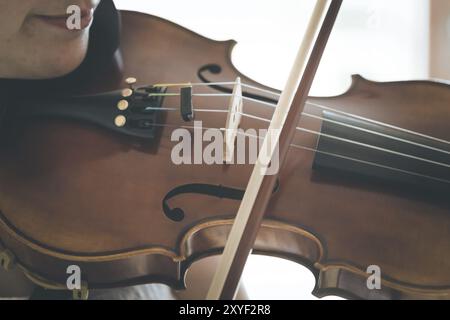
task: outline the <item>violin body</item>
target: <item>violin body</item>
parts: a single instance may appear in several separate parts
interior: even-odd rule
[[[104,288],[154,282],[165,283],[177,289],[183,288],[185,273],[193,262],[204,257],[221,253],[240,201],[193,193],[181,194],[169,200],[170,206],[184,209],[184,218],[179,221],[170,220],[163,212],[162,203],[168,192],[180,186],[192,184],[210,184],[245,189],[253,168],[252,164],[238,165],[176,165],[171,161],[173,127],[161,127],[157,139],[145,142],[112,132],[88,123],[58,119],[29,119],[17,124],[11,143],[0,151],[0,244],[14,255],[18,265],[37,283],[50,287],[65,287],[68,265],[78,265],[89,288]],[[312,117],[302,117],[298,126],[310,130],[296,135],[292,144],[303,148],[291,148],[279,176],[279,186],[274,192],[254,248],[254,253],[282,257],[306,266],[317,276],[316,295],[336,294],[348,297],[383,299],[432,298],[450,299],[450,201],[447,186],[440,183],[432,193],[429,188],[407,187],[400,176],[387,180],[356,170],[333,170],[337,162],[327,166],[314,150],[321,146],[324,155],[332,154],[314,133],[324,130],[323,121]],[[122,12],[122,23],[120,76],[100,75],[105,81],[87,81],[79,88],[80,94],[123,89],[126,76],[136,77],[141,85],[179,81],[203,82],[201,75],[211,81],[226,81],[241,77],[242,82],[271,90],[240,73],[230,61],[234,41],[213,41],[160,18],[133,12]],[[355,76],[351,88],[341,96],[309,99],[309,103],[331,107],[337,111],[408,129],[410,133],[402,132],[394,144],[401,144],[402,134],[413,140],[417,148],[429,142],[432,148],[447,151],[433,156],[428,163],[416,165],[422,179],[430,174],[450,177],[448,167],[431,168],[434,162],[450,165],[450,145],[414,133],[450,141],[450,88],[448,84],[424,81],[377,83]],[[222,97],[193,97],[195,108],[228,108],[227,100]],[[195,120],[201,120],[204,127],[223,128],[227,114],[198,113]],[[269,119],[274,111],[253,101],[244,101],[245,113]],[[382,278],[381,290],[367,288],[368,266],[379,266]],[[162,122],[178,127],[188,125],[178,112],[162,112]],[[379,161],[395,161],[403,165],[423,157],[405,158],[399,152],[387,158],[374,154]],[[265,129],[268,124],[248,117],[241,121],[241,128]],[[304,111],[321,118],[324,112],[308,104]],[[164,107],[174,107],[179,101],[169,97],[164,100]],[[216,88],[205,86],[201,92],[217,93]],[[381,131],[377,137],[393,133],[390,127],[388,133]],[[354,149],[346,153],[364,153]],[[365,140],[357,146],[364,148]],[[218,70],[207,66],[221,66]]]

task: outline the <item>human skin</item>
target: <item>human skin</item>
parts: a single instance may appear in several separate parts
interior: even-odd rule
[[[22,0],[18,1],[0,0],[0,78],[31,79],[44,79],[62,76],[74,70],[82,61],[86,55],[93,12],[101,0]],[[83,26],[80,30],[69,30],[64,22],[68,19],[67,8],[71,5],[77,5],[81,9]]]

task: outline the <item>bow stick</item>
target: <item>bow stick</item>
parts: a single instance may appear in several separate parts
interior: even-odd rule
[[[321,59],[338,14],[343,0],[324,0],[318,0],[316,4],[302,43],[299,50],[289,77],[271,121],[268,132],[265,138],[237,214],[231,230],[217,269],[207,295],[207,299],[212,300],[223,299],[230,300],[234,298],[247,259],[254,245],[255,240],[277,179],[277,175],[268,175],[269,162],[267,160],[268,155],[272,162],[277,160],[281,168],[293,137]],[[279,146],[279,159],[274,159],[275,151]],[[268,150],[269,154],[263,154]]]

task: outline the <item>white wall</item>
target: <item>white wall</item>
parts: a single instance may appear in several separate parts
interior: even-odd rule
[[[358,73],[373,80],[385,81],[427,78],[429,73],[428,55],[429,15],[428,0],[345,0],[344,5],[317,76],[312,94],[317,95],[329,95],[343,92],[348,87],[351,74]],[[238,43],[232,58],[239,70],[258,81],[277,88],[283,87],[304,30],[314,2],[310,0],[231,0],[223,1],[201,0],[114,0],[119,8],[137,10],[160,16],[180,24],[206,36],[219,40],[236,39]],[[304,268],[293,263],[266,257],[252,257],[245,270],[244,279],[250,297],[254,299],[313,299],[310,293],[314,286],[313,276]]]

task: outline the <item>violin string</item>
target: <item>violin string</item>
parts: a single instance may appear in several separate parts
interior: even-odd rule
[[[187,125],[167,124],[157,123],[152,123],[153,126],[168,128],[173,128],[177,129],[181,128],[185,129],[200,130],[198,129],[205,130],[211,130],[224,131],[224,128],[202,127],[204,126],[200,127]]]
[[[450,151],[445,150],[437,148],[405,139],[393,136],[368,129],[362,128],[357,126],[351,125],[341,122],[329,119],[319,116],[310,114],[306,112],[303,112],[302,115],[308,117],[323,121],[332,123],[368,133],[381,136],[390,139],[409,144],[450,155]],[[265,118],[241,112],[239,112],[242,116],[256,120],[265,122],[270,124],[270,119]],[[217,113],[228,113],[228,110],[218,109],[201,109],[197,108],[193,110],[196,112]],[[176,108],[153,108],[149,107],[145,110],[156,110],[175,111],[179,110]],[[297,127],[296,130],[300,131],[304,128]]]
[[[292,147],[300,149],[314,152],[334,157],[352,161],[372,166],[380,167],[381,168],[412,175],[424,178],[426,178],[445,183],[450,185],[450,180],[448,180],[427,175],[397,168],[376,163],[350,157],[324,151],[315,149],[300,145],[296,145],[292,145]]]
[[[195,97],[232,97],[233,95],[234,94],[226,93],[193,93],[192,96]],[[244,96],[237,95],[235,96],[244,100],[254,102],[263,105],[275,108],[277,105],[272,103],[259,100],[258,99]],[[181,93],[151,93],[146,96],[150,97],[179,97]]]
[[[296,129],[303,132],[316,135],[319,137],[323,136],[332,139],[340,141],[345,143],[357,145],[366,148],[368,148],[383,152],[392,154],[424,162],[443,167],[450,168],[450,164],[443,163],[423,158],[408,154],[403,153],[388,149],[367,144],[352,140],[339,137],[332,135],[326,134],[305,128],[297,127]],[[181,125],[182,126],[176,125],[158,124],[154,124],[155,126],[164,127],[180,128],[189,129],[198,129],[200,128],[195,126]],[[214,130],[223,131],[226,129],[222,128],[201,127],[202,130]],[[269,120],[261,118],[264,122]],[[315,149],[319,152],[321,150]]]
[[[389,128],[404,132],[409,134],[419,136],[423,138],[436,141],[442,143],[450,145],[450,141],[442,139],[410,130],[389,124],[353,114],[349,113],[326,106],[313,102],[307,101],[306,105],[329,111],[342,115],[348,116],[357,119],[369,122],[373,124],[380,125]],[[191,96],[206,97],[231,97],[234,95],[230,93],[195,93]],[[259,100],[254,98],[243,96],[235,96],[237,97],[249,101],[274,108],[277,106],[276,104]],[[217,82],[215,83],[196,83],[190,84],[197,86],[220,85],[233,85],[237,82]],[[276,92],[241,83],[241,85],[257,90],[265,92],[273,95],[280,96],[280,94]],[[179,96],[179,93],[162,93],[160,94],[149,94],[149,96],[157,95],[158,96]],[[179,86],[182,84],[177,84],[173,86]]]
[[[308,112],[303,112],[302,115],[308,117],[315,119],[320,120],[331,123],[357,130],[372,134],[381,136],[390,139],[409,144],[435,151],[445,153],[450,155],[450,151],[445,150],[431,146],[419,143],[405,139],[393,136],[372,130],[352,125],[338,121],[307,113]]]
[[[450,167],[450,165],[419,157],[363,143],[356,141],[322,133],[297,126],[297,130],[312,134],[319,136],[323,136],[351,144],[355,144],[363,147],[370,148],[421,161],[424,161],[439,166]],[[386,127],[450,145],[450,142],[445,140],[381,122],[371,119],[348,113],[326,106],[307,101],[306,105],[348,116]],[[308,147],[299,145],[291,144],[292,147],[324,154],[374,166],[435,180],[441,182],[450,183],[450,181],[418,173],[379,164],[368,161],[353,158]],[[405,139],[392,136],[371,130],[355,126],[303,112],[302,115],[312,118],[363,131],[369,133],[379,135],[388,138],[426,148],[439,152],[450,154],[450,151],[444,150]],[[200,86],[223,85],[235,85],[237,82],[216,82],[214,83],[200,83],[178,84],[173,84],[168,86],[179,86],[183,85]],[[231,97],[235,95],[227,93],[196,93],[192,96],[205,97]],[[278,105],[245,96],[236,96],[243,99],[274,108]],[[281,96],[276,92],[241,83],[241,86],[256,90],[276,96]],[[228,110],[220,109],[200,109],[196,108],[194,112],[205,112],[228,113]],[[240,112],[241,115],[247,117],[266,122],[271,122],[268,119]],[[178,108],[147,108],[147,110],[157,110],[178,111]],[[191,129],[196,129],[196,126],[181,126],[182,128]],[[223,131],[225,129],[209,128],[202,127],[203,130],[212,129]],[[166,96],[179,96],[179,93],[170,93]],[[174,124],[172,127],[181,127]],[[238,134],[243,134],[239,130]],[[164,127],[169,125],[160,125]],[[262,139],[262,137],[257,138]]]
[[[381,133],[372,130],[359,127],[351,125],[341,122],[314,115],[305,112],[301,112],[303,116],[309,117],[323,121],[328,122],[358,130],[368,133],[384,137],[402,142],[429,149],[435,151],[445,153],[450,155],[450,151],[448,151],[437,148],[412,141]],[[239,113],[246,117],[265,122],[270,123],[270,120],[265,118],[260,117],[244,113]],[[297,126],[296,130],[305,131],[306,129]],[[325,135],[321,133],[321,135]]]
[[[356,115],[342,111],[329,107],[321,105],[316,103],[308,102],[308,105],[319,108],[325,110],[330,111],[357,119],[369,122],[374,124],[379,125],[413,135],[422,137],[423,138],[450,145],[450,141],[442,139],[432,136],[417,132],[393,125],[378,121],[368,118],[361,116]]]
[[[193,111],[197,112],[214,113],[228,113],[228,110],[220,109],[201,109],[195,108],[197,109],[193,109]],[[145,110],[148,111],[179,111],[179,108],[175,108],[165,107],[161,108],[153,107],[145,107]]]
[[[384,165],[368,161],[346,156],[317,149],[301,145],[294,144],[290,144],[291,147],[303,150],[310,151],[314,153],[318,153],[334,157],[339,158],[372,166],[380,167],[381,168],[399,172],[433,180],[445,183],[450,184],[450,180],[448,180],[418,173],[389,166]],[[252,137],[259,139],[263,139],[265,137],[261,137],[246,133],[239,132],[239,134]]]
[[[380,147],[363,143],[356,141],[335,136],[303,128],[297,128],[298,130],[323,137],[325,137],[343,142],[345,142],[371,149],[404,157],[416,160],[425,162],[439,166],[450,168],[450,164],[443,163],[412,155]]]
[[[388,166],[346,156],[328,152],[321,150],[301,145],[295,144],[290,144],[290,146],[299,149],[314,152],[348,160],[355,162],[362,163],[371,166],[375,166],[386,169],[420,177],[427,178],[437,181],[450,184],[450,180],[443,179],[410,171]],[[198,129],[205,130],[215,130],[223,132],[226,129],[222,128],[204,127],[199,127],[186,125],[166,124],[154,123],[153,125],[158,127],[179,128],[198,130]],[[244,135],[249,137],[253,137],[257,139],[264,139],[264,137],[260,136],[253,135],[246,132],[238,131],[237,133],[240,135]],[[354,141],[345,139],[347,140],[343,141],[349,143],[354,143]],[[320,133],[314,132],[314,134],[323,135]]]
[[[447,164],[411,155],[380,147],[363,143],[356,141],[335,136],[304,128],[300,127],[297,127],[296,130],[301,131],[312,134],[314,134],[320,137],[325,137],[329,138],[343,142],[349,143],[368,148],[392,154],[417,160],[419,161],[428,162],[432,164],[445,167],[450,168],[450,164]],[[270,123],[270,120],[263,118],[243,113],[241,113],[242,115],[258,120]],[[323,120],[327,120],[323,118],[319,117]]]
[[[199,108],[193,110],[196,112],[200,112],[213,113],[228,113],[228,110],[218,109],[197,109]]]
[[[186,87],[184,86],[199,87],[220,86],[230,85],[235,86],[233,85],[239,84],[235,81],[227,81],[225,82],[218,82],[196,83],[192,83],[188,82],[184,83],[166,83],[156,84],[152,86],[154,87]],[[282,95],[278,92],[272,90],[264,89],[259,87],[244,83],[240,83],[241,86],[250,89],[269,94],[276,96]]]
[[[365,121],[392,129],[404,132],[406,133],[442,143],[449,144],[450,146],[450,141],[449,141],[431,136],[403,128],[382,122],[371,119],[353,114],[349,113],[319,104],[307,101],[306,104],[308,106],[315,107],[320,109],[330,111],[342,115]],[[257,99],[252,98],[243,96],[236,96],[244,100],[251,101],[263,105],[275,108],[277,107],[277,105],[269,102],[261,101]],[[218,96],[226,96],[231,97],[233,94],[218,94]],[[210,97],[214,96],[210,94],[205,95],[201,93],[199,96]]]
[[[241,86],[246,88],[255,90],[261,92],[270,94],[276,96],[280,96],[281,94],[277,92],[271,90],[265,89],[251,85],[244,83],[240,83]],[[218,82],[214,83],[194,83],[191,85],[196,86],[208,86],[215,85],[213,86],[222,85],[233,85],[233,86],[237,84],[237,82]]]

